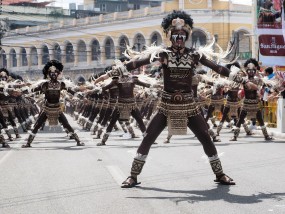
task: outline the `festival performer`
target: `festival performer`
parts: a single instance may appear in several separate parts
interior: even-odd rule
[[[15,85],[11,76],[8,70],[4,68],[0,68],[0,107],[2,111],[3,115],[5,119],[13,128],[16,138],[21,138],[15,120],[17,116],[18,121],[22,127],[24,132],[25,130],[26,132],[26,126],[23,121],[18,110],[18,105],[16,99],[18,97],[22,95],[22,88],[26,86],[26,82],[25,84],[17,85]],[[6,132],[9,137],[10,141],[12,138],[9,133],[9,130],[4,126]]]
[[[135,86],[137,85],[149,88],[151,85],[143,82],[139,80],[137,76],[131,75],[127,70],[123,70],[125,71],[117,78],[113,78],[112,82],[108,85],[102,88],[102,92],[112,88],[117,85],[118,89],[118,103],[113,112],[112,117],[104,135],[101,142],[96,145],[99,146],[104,146],[111,132],[113,127],[118,120],[125,121],[129,121],[131,115],[135,120],[136,120],[141,131],[144,135],[146,128],[144,124],[139,110],[135,101],[134,90]],[[120,66],[124,66],[123,62],[118,60],[117,63]],[[134,132],[129,134],[134,136]]]
[[[251,119],[256,118],[256,119],[261,127],[262,132],[264,136],[265,140],[272,140],[272,136],[271,138],[268,133],[263,119],[261,109],[260,111],[259,104],[260,100],[258,94],[259,87],[261,87],[264,83],[261,79],[256,76],[257,72],[259,68],[258,62],[254,58],[250,58],[244,63],[244,67],[246,70],[248,81],[254,84],[255,86],[256,87],[247,88],[249,87],[244,87],[244,91],[245,97],[242,106],[238,121],[236,125],[236,127],[234,131],[234,135],[231,141],[237,141],[238,136],[239,136],[241,124],[245,123],[245,118]]]
[[[210,137],[207,124],[200,113],[199,107],[195,104],[192,89],[192,77],[199,63],[215,71],[224,76],[229,76],[230,72],[228,69],[213,62],[207,59],[206,54],[211,52],[196,51],[195,49],[185,47],[185,42],[191,35],[191,31],[193,27],[193,21],[189,14],[182,11],[174,11],[163,19],[162,24],[165,33],[170,36],[171,46],[165,49],[161,47],[148,47],[140,55],[136,56],[128,63],[115,69],[118,74],[126,70],[130,71],[147,64],[157,58],[162,64],[164,83],[164,88],[161,97],[161,101],[158,107],[158,111],[148,125],[145,136],[138,149],[131,168],[131,175],[122,183],[122,188],[130,188],[138,185],[137,177],[141,172],[149,152],[151,146],[167,124],[170,134],[186,134],[188,126],[202,144],[204,151],[209,158],[209,162],[216,177],[216,182],[227,185],[234,185],[235,183],[231,178],[224,173],[221,162],[218,156],[215,146]],[[250,87],[246,80],[236,75],[231,75],[229,79],[246,84]],[[111,73],[107,73],[96,80],[95,83],[103,80],[113,75]]]
[[[38,129],[42,127],[46,120],[48,120],[50,125],[58,125],[58,121],[62,124],[64,128],[68,130],[71,137],[74,138],[77,143],[77,146],[81,146],[85,145],[80,140],[78,136],[74,131],[74,130],[70,125],[63,112],[60,103],[61,90],[65,90],[71,94],[75,94],[75,91],[67,87],[66,82],[58,80],[58,76],[62,73],[64,65],[60,62],[56,60],[51,60],[46,63],[43,69],[44,80],[36,87],[31,89],[32,92],[39,92],[45,95],[44,102],[41,111],[35,124],[33,129],[30,134],[25,145],[22,145],[22,149],[23,148],[31,147],[31,144],[35,137],[38,131]]]
[[[221,130],[222,130],[224,122],[225,122],[228,117],[233,118],[234,120],[234,125],[236,125],[237,121],[240,111],[240,100],[238,94],[240,90],[240,84],[236,83],[237,82],[232,82],[230,85],[229,83],[226,94],[226,101],[225,105],[223,109],[222,116],[221,120],[217,128],[217,135],[219,136]],[[227,64],[226,67],[231,70],[231,68],[233,69],[235,68],[239,70],[240,70],[240,66],[238,62],[236,62],[232,64]]]

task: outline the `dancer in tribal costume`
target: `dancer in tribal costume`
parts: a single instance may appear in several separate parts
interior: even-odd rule
[[[231,82],[227,87],[228,88],[226,97],[226,101],[225,106],[224,106],[221,120],[217,128],[217,135],[219,136],[221,130],[222,130],[224,122],[225,122],[228,117],[229,119],[229,117],[234,119],[234,125],[236,125],[237,121],[240,111],[241,103],[240,105],[240,100],[238,94],[240,90],[240,84],[239,84],[235,82]],[[226,67],[231,70],[235,68],[240,69],[240,67],[239,63],[236,62],[232,64],[227,64]]]
[[[114,86],[105,91],[106,95],[108,98],[108,106],[106,110],[102,121],[100,125],[99,123],[99,126],[96,138],[99,139],[101,138],[101,134],[103,133],[103,129],[106,127],[108,122],[113,116],[114,111],[117,106],[119,93],[119,90],[117,85],[114,85]],[[126,133],[127,133],[126,125],[121,121],[119,121],[125,134]],[[113,77],[113,80],[117,81],[118,79],[118,77]]]
[[[165,32],[170,35],[172,46],[166,49],[154,46],[148,47],[138,57],[134,56],[130,62],[124,65],[115,68],[119,74],[126,70],[130,71],[149,63],[155,58],[161,62],[163,70],[164,88],[161,96],[161,100],[157,112],[149,124],[142,142],[137,150],[137,154],[132,164],[131,171],[131,175],[122,183],[122,188],[130,188],[138,184],[137,177],[141,172],[149,152],[151,146],[167,124],[170,134],[186,134],[188,126],[202,144],[216,178],[216,182],[227,185],[232,185],[236,183],[223,172],[222,165],[217,153],[215,146],[208,133],[208,126],[195,103],[192,88],[192,77],[198,64],[200,63],[224,76],[229,76],[230,72],[228,69],[213,62],[207,59],[206,55],[193,49],[186,48],[185,43],[191,33],[193,22],[192,18],[184,12],[180,11],[174,11],[163,19],[162,26]],[[239,82],[243,82],[251,88],[251,84],[246,83],[246,80],[236,75],[231,75],[229,79]],[[110,76],[107,74],[96,80],[95,83],[103,80]]]
[[[0,85],[0,105],[3,115],[5,119],[13,128],[16,138],[21,138],[15,121],[15,108],[17,105],[16,101],[15,96],[20,96],[22,93],[20,89],[21,88],[16,88],[12,87],[15,85],[11,84],[10,83],[9,78],[11,81],[8,70],[5,69],[5,68],[1,68],[3,69],[0,69],[0,80],[1,78]],[[5,130],[8,135],[10,140],[13,139],[9,136],[7,127]]]
[[[1,127],[0,138],[0,143],[1,143],[3,148],[10,148],[10,145],[9,147],[8,143],[5,142],[5,139],[3,135],[4,133],[3,134],[2,130],[7,134],[10,141],[13,141],[13,137],[12,137],[7,125],[4,119],[3,113],[2,112],[0,107],[0,123]]]
[[[240,127],[245,121],[246,116],[249,119],[256,118],[256,119],[261,127],[262,132],[264,136],[265,140],[272,140],[272,136],[271,138],[268,133],[263,119],[261,109],[260,111],[259,104],[260,100],[258,96],[258,93],[259,87],[263,85],[263,83],[261,79],[256,77],[256,73],[259,69],[259,67],[258,63],[255,59],[251,58],[244,63],[244,67],[246,70],[249,82],[253,83],[256,87],[247,88],[249,87],[244,86],[244,90],[245,98],[244,98],[241,110],[238,121],[236,125],[236,129],[234,131],[234,135],[231,141],[237,141],[240,131]]]
[[[118,120],[124,121],[128,121],[131,115],[135,119],[142,133],[145,133],[146,129],[144,124],[140,113],[135,100],[134,93],[134,89],[136,85],[146,87],[150,87],[151,85],[140,81],[137,76],[131,76],[129,72],[125,72],[117,79],[113,79],[110,84],[102,88],[103,91],[107,90],[112,87],[117,86],[119,91],[118,99],[118,103],[113,113],[112,112],[112,117],[104,135],[101,142],[96,145],[100,146],[104,146],[111,132],[113,127]],[[117,71],[113,71],[111,75],[116,76]],[[131,134],[134,134],[133,129]],[[119,63],[123,66],[122,62]]]
[[[58,125],[58,120],[62,124],[64,128],[68,130],[69,134],[74,138],[77,143],[77,146],[81,146],[85,145],[80,140],[78,136],[74,131],[74,130],[70,125],[63,112],[60,103],[61,90],[65,90],[71,94],[75,94],[75,92],[66,86],[65,82],[58,80],[58,76],[62,73],[63,67],[62,63],[56,60],[51,60],[46,63],[43,69],[44,81],[39,85],[34,88],[32,88],[32,92],[39,92],[45,94],[44,103],[38,118],[31,133],[30,133],[26,144],[21,146],[24,148],[31,147],[31,144],[34,139],[36,134],[38,130],[45,122],[47,120],[49,121],[49,125]]]

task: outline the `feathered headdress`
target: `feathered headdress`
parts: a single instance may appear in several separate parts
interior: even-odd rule
[[[260,67],[258,61],[254,58],[249,58],[244,64],[244,68],[247,69],[253,69],[260,70]]]
[[[163,20],[161,24],[162,27],[165,34],[167,35],[172,32],[170,31],[184,29],[187,34],[186,40],[187,39],[188,39],[190,33],[193,27],[193,20],[190,15],[183,11],[175,10],[174,11],[166,16]]]

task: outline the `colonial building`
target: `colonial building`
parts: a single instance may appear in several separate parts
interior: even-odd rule
[[[124,12],[117,12],[93,17],[89,17],[82,19],[64,20],[34,27],[28,27],[7,32],[2,41],[2,48],[0,54],[0,67],[6,67],[11,71],[27,74],[31,77],[40,73],[43,66],[49,59],[59,59],[65,66],[65,71],[75,73],[91,73],[103,70],[106,66],[111,64],[114,59],[121,56],[127,45],[139,51],[155,42],[159,45],[167,42],[160,26],[162,19],[166,14],[174,9],[182,9],[191,14],[194,21],[194,27],[192,35],[188,43],[188,46],[198,47],[212,41],[215,37],[217,43],[224,48],[227,46],[228,41],[236,38],[240,59],[251,56],[251,38],[253,21],[251,11],[251,7],[242,5],[234,5],[225,1],[213,0],[188,0],[182,1],[175,0],[171,2],[164,2],[158,7],[148,7],[138,10],[132,10]]]

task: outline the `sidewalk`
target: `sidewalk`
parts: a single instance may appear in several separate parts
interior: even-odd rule
[[[274,137],[275,138],[284,139],[285,141],[285,133],[281,133],[280,130],[279,130],[276,128],[268,128],[267,126],[267,130],[269,135]],[[261,129],[256,129],[252,130],[252,132],[259,135],[263,135]]]

